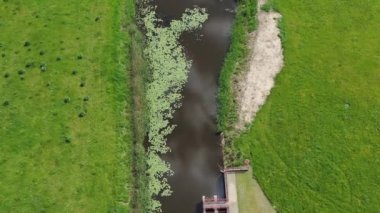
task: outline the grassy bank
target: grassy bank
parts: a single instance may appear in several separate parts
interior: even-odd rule
[[[227,137],[232,134],[233,126],[237,118],[236,105],[233,92],[234,76],[244,69],[247,62],[248,50],[248,34],[256,28],[256,10],[257,0],[238,0],[238,6],[231,35],[231,42],[228,54],[226,56],[219,80],[218,107],[218,128],[225,133]]]
[[[375,0],[365,1],[335,1],[319,0],[311,2],[306,0],[276,0],[274,4],[284,17],[282,27],[287,36],[284,42],[285,67],[276,80],[276,85],[267,102],[257,116],[252,126],[236,142],[237,148],[252,160],[254,174],[273,204],[282,212],[376,212],[380,207],[380,162],[377,158],[380,154],[379,140],[380,136],[380,95],[379,54],[380,50],[378,34],[380,19],[380,2]]]
[[[121,31],[121,25],[128,26],[133,20],[134,1],[73,1],[42,0],[38,1],[0,1],[0,73],[0,124],[0,212],[38,212],[42,211],[57,212],[87,212],[128,211],[129,207],[131,182],[132,126],[130,111],[131,99],[128,70],[131,65],[128,60],[129,56],[125,49],[130,47],[131,39],[128,32]]]

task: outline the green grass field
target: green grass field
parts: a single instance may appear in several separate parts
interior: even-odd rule
[[[131,173],[131,151],[132,137],[130,115],[130,94],[127,68],[130,66],[126,49],[130,42],[128,34],[122,31],[121,25],[126,26],[131,23],[134,15],[134,1],[118,1],[68,0],[64,1],[54,0],[23,1],[18,0],[0,0],[0,198],[0,212],[119,212],[128,210]]]
[[[277,0],[273,3],[283,16],[285,67],[276,80],[276,84],[269,99],[260,112],[252,126],[236,142],[238,149],[251,158],[255,175],[272,203],[282,212],[378,212],[380,208],[380,60],[380,1],[376,0],[361,1],[299,0]]]

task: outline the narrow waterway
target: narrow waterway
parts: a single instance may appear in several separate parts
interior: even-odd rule
[[[225,55],[229,46],[229,38],[234,16],[235,0],[156,0],[157,14],[166,23],[179,18],[186,8],[193,8],[197,6],[208,9],[209,18],[201,30],[185,34],[181,38],[181,44],[185,47],[186,55],[192,61],[192,65],[186,86],[183,93],[182,107],[176,112],[173,122],[178,126],[168,139],[168,144],[172,151],[163,158],[170,163],[175,174],[168,179],[173,191],[172,196],[161,199],[164,213],[187,213],[201,212],[201,195],[210,196],[216,195],[224,197],[224,181],[218,165],[222,165],[222,154],[216,127],[216,119],[218,79]]]

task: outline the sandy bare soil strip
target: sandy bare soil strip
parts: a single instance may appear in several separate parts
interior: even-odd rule
[[[237,95],[239,119],[237,125],[237,129],[243,129],[245,125],[251,123],[259,109],[264,103],[271,90],[274,85],[274,78],[281,70],[283,66],[283,54],[281,42],[279,35],[280,31],[277,26],[277,22],[282,16],[278,13],[273,11],[269,12],[260,11],[261,6],[265,4],[266,0],[259,0],[258,5],[258,27],[256,31],[251,34],[252,38],[250,44],[251,54],[248,67],[249,70],[240,77],[237,87]]]

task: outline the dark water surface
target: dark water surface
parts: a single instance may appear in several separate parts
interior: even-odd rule
[[[187,8],[192,8],[196,5],[207,9],[209,17],[201,30],[185,34],[181,37],[181,43],[185,48],[188,59],[192,60],[192,67],[189,74],[188,82],[183,92],[182,107],[176,112],[173,122],[178,126],[168,139],[168,144],[173,151],[162,157],[169,162],[175,174],[168,179],[173,191],[172,196],[161,199],[164,213],[187,213],[201,212],[201,195],[210,196],[215,195],[224,196],[224,181],[217,165],[222,165],[222,154],[216,127],[216,96],[218,79],[225,55],[229,46],[229,37],[234,15],[231,11],[235,9],[235,0],[156,0],[157,14],[167,23],[174,19],[178,19]]]

